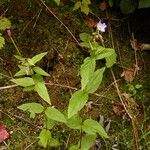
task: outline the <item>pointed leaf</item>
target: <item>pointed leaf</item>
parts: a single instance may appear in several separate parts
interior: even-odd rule
[[[88,4],[84,3],[82,3],[81,8],[81,12],[82,12],[87,15],[89,14],[90,10]]]
[[[114,51],[106,49],[101,52],[99,54],[98,52],[96,53],[94,58],[97,60],[103,59],[110,56],[114,53]]]
[[[34,66],[35,64],[32,59],[28,58],[27,61],[28,62],[30,66]]]
[[[35,84],[33,79],[29,77],[23,77],[25,78],[14,79],[10,80],[20,86],[27,87],[27,86],[31,86]]]
[[[82,150],[78,148],[80,147],[78,145],[74,145],[70,147],[69,150]]]
[[[97,69],[93,74],[91,78],[90,78],[88,83],[85,89],[87,91],[85,92],[91,93],[95,92],[98,88],[102,81],[104,70],[105,72],[105,67],[104,67],[100,69]]]
[[[79,36],[82,41],[84,42],[88,42],[89,44],[89,42],[92,38],[92,36],[90,34],[86,33],[81,33]]]
[[[69,128],[73,129],[77,129],[81,130],[81,128],[82,120],[78,114],[76,115],[75,115],[69,119],[67,120],[67,124],[66,124]]]
[[[26,75],[25,69],[23,69],[25,68],[21,69],[13,76],[21,76]]]
[[[27,86],[29,87],[24,87],[23,91],[31,91],[35,89],[35,86]]]
[[[92,134],[94,135],[85,135],[82,139],[81,146],[81,150],[88,150],[93,146],[96,139],[96,134]]]
[[[19,109],[24,110],[22,111],[27,111],[31,113],[31,118],[34,118],[35,117],[35,113],[42,113],[44,109],[44,108],[41,104],[37,103],[25,103],[27,104],[23,104],[17,107]]]
[[[50,130],[51,129],[55,126],[55,121],[50,119],[47,117],[46,116],[46,120],[45,118],[43,125],[44,123],[43,127]]]
[[[89,80],[93,74],[95,69],[96,63],[95,59],[90,59],[92,58],[88,57],[84,60],[84,62],[81,66],[80,70],[81,80],[81,84],[82,90],[85,89],[86,86],[89,81]]]
[[[39,139],[39,145],[43,146],[45,148],[48,146],[51,139],[51,132],[49,130],[43,129],[40,133],[39,137],[40,141]]]
[[[35,64],[43,58],[47,53],[48,52],[44,52],[44,53],[39,54],[35,56],[32,58],[31,57],[32,64]]]
[[[88,99],[88,94],[83,91],[79,90],[80,91],[76,91],[72,96],[69,103],[68,110],[68,118],[70,118],[83,108],[86,103]]]
[[[116,62],[116,54],[114,49],[111,49],[112,53],[113,51],[112,55],[109,56],[105,58],[106,60],[106,64],[107,68],[109,68],[113,66]]]
[[[33,79],[35,83],[35,90],[39,95],[42,99],[44,99],[47,103],[51,105],[50,98],[46,87],[42,76],[37,74],[35,74],[34,76],[33,74]]]
[[[60,0],[54,0],[57,5],[59,6],[60,2]]]
[[[46,116],[50,119],[60,122],[66,123],[67,122],[65,117],[58,109],[50,107],[48,107],[45,112]]]
[[[44,76],[49,76],[49,74],[39,67],[37,66],[35,67],[33,67],[33,69],[36,73],[41,75]]]
[[[81,2],[79,1],[75,3],[73,10],[74,11],[80,8],[81,6]]]
[[[96,121],[91,119],[86,119],[88,120],[85,120],[82,127],[83,131],[84,131],[89,134],[94,134],[94,136],[97,132],[101,137],[108,138],[108,136],[106,132],[102,126],[100,125],[101,124]]]

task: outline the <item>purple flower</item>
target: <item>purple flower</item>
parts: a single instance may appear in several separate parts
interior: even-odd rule
[[[101,20],[99,20],[99,22],[97,24],[97,29],[102,32],[105,32],[107,25],[106,24],[101,22]]]
[[[8,36],[11,36],[11,30],[9,29],[5,30],[7,31]]]

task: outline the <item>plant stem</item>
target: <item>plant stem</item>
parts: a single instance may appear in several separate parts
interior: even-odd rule
[[[9,36],[14,46],[17,51],[17,52],[21,57],[21,54],[17,46],[12,37],[13,36]]]

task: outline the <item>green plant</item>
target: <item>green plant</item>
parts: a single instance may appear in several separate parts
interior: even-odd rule
[[[133,95],[135,95],[140,88],[142,88],[142,85],[138,84],[134,85],[130,84],[128,86],[128,91]]]
[[[6,29],[10,29],[11,25],[11,22],[9,21],[10,20],[4,17],[1,17],[0,20],[0,31],[5,31]],[[1,33],[0,34],[0,48],[1,50],[4,46],[5,42],[5,40]]]
[[[50,105],[44,108],[41,104],[34,103],[30,103],[24,104],[18,107],[21,110],[30,112],[30,118],[34,118],[36,114],[44,112],[45,120],[44,124],[43,129],[40,133],[39,138],[39,144],[45,148],[53,145],[58,147],[59,143],[58,140],[53,138],[50,131],[54,126],[57,122],[62,124],[62,123],[69,127],[69,128],[79,130],[83,136],[79,141],[78,144],[71,147],[70,150],[74,149],[78,150],[79,149],[89,149],[92,145],[96,138],[97,133],[104,138],[108,138],[107,134],[101,125],[96,121],[92,119],[84,119],[79,115],[80,110],[84,107],[88,100],[88,95],[95,92],[99,86],[102,81],[103,75],[105,69],[111,67],[115,63],[116,55],[114,50],[102,47],[98,44],[92,36],[86,33],[79,34],[82,41],[81,45],[89,49],[90,55],[89,57],[85,58],[84,62],[81,66],[80,70],[81,82],[81,89],[77,90],[71,97],[68,108],[67,114],[62,113],[61,111],[57,109],[52,107],[50,101],[46,99],[48,99],[48,94],[43,91],[47,91],[42,77],[44,75],[49,75],[41,69],[35,66],[35,63],[44,57],[47,53],[42,53],[33,57],[32,59],[27,58],[23,58],[19,56],[14,56],[20,60],[21,65],[19,65],[20,71],[15,74],[15,76],[20,76],[27,75],[31,77],[25,77],[17,79],[13,79],[12,81],[17,84],[24,87],[24,90],[36,90],[42,98]],[[106,67],[104,66],[100,69],[96,69],[96,61],[102,59],[106,59]],[[43,95],[39,92],[42,91]]]
[[[99,32],[96,33],[94,37],[89,34],[85,33],[80,33],[81,45],[89,49],[90,56],[84,59],[84,63],[80,66],[81,85],[81,89],[77,90],[71,97],[69,101],[69,104],[67,108],[67,113],[61,111],[55,108],[51,105],[51,101],[44,81],[43,76],[50,76],[43,69],[35,64],[40,61],[48,52],[45,52],[38,54],[31,58],[26,58],[22,56],[19,50],[12,37],[10,30],[6,30],[9,36],[16,49],[18,55],[15,55],[15,58],[19,60],[18,65],[20,70],[13,76],[16,77],[10,80],[19,86],[23,87],[23,91],[29,91],[33,90],[37,92],[42,99],[46,102],[45,105],[38,103],[33,102],[29,103],[22,104],[21,106],[18,106],[18,109],[29,112],[30,114],[30,118],[34,118],[36,114],[43,114],[44,118],[43,124],[43,128],[40,133],[38,139],[39,137],[39,145],[45,148],[48,147],[59,146],[59,142],[57,138],[53,138],[51,131],[55,125],[60,124],[64,124],[71,129],[80,131],[80,139],[77,144],[70,147],[70,150],[76,150],[83,149],[87,150],[91,147],[95,140],[98,133],[102,138],[108,138],[108,136],[102,125],[98,122],[90,118],[83,118],[80,114],[81,109],[85,106],[88,100],[89,94],[94,93],[98,88],[102,81],[103,77],[104,71],[115,63],[116,59],[116,55],[114,49],[106,48],[99,45],[96,38],[99,37]],[[105,59],[106,63],[100,68],[96,67],[96,62],[102,59]],[[10,27],[10,24],[4,18],[5,26]],[[0,28],[4,30],[4,27]],[[104,25],[103,23],[99,25]],[[105,28],[105,26],[102,27]]]
[[[74,11],[78,9],[81,9],[81,12],[85,13],[84,14],[88,15],[90,11],[89,5],[91,4],[91,0],[81,0],[83,1],[79,1],[75,3],[73,10]]]

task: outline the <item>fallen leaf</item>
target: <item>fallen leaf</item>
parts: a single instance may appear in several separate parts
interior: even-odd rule
[[[8,131],[7,133],[7,131],[4,126],[5,125],[0,124],[0,143],[7,139],[7,137],[8,139],[10,135]]]
[[[131,83],[134,79],[134,70],[132,69],[126,69],[126,71],[125,69],[121,75],[122,78],[124,75],[124,79],[128,82]]]
[[[86,17],[84,21],[87,26],[91,28],[95,28],[97,24],[97,21],[96,21],[89,17]]]
[[[120,115],[121,117],[124,111],[124,109],[122,105],[120,104],[113,104],[113,110],[116,115],[120,117]]]
[[[105,1],[101,3],[100,3],[99,7],[101,11],[102,11],[106,10],[108,6],[106,2]]]

